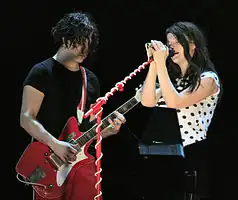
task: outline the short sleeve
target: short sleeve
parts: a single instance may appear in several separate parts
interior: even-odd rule
[[[201,79],[207,78],[208,77],[214,79],[215,82],[218,88],[218,92],[216,93],[217,95],[220,91],[220,81],[217,74],[215,72],[211,71],[206,71],[208,72],[203,72],[201,75]]]
[[[211,71],[206,71],[208,72],[203,72],[201,75],[201,79],[209,77],[214,79],[216,83],[216,84],[220,89],[220,84],[219,79],[216,73]]]
[[[45,94],[46,92],[48,76],[48,72],[46,67],[44,65],[40,64],[35,64],[37,65],[34,65],[28,74],[23,83],[23,87],[27,85],[29,85],[35,88]]]

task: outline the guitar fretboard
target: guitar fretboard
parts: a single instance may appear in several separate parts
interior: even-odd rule
[[[96,137],[97,133],[96,131],[97,125],[96,123],[95,125],[81,136],[80,137],[76,139],[76,143],[77,143],[81,146],[83,146],[84,145],[95,137]],[[134,96],[122,105],[117,109],[115,110],[122,114],[125,114],[131,109],[139,103],[139,102]],[[105,129],[106,127],[110,125],[110,122],[109,124],[108,119],[112,119],[112,121],[115,117],[116,119],[116,115],[113,111],[112,113],[105,117],[101,122],[102,122],[101,127],[100,126],[101,131]]]

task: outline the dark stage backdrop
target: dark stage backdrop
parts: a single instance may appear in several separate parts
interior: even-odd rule
[[[149,0],[143,1],[92,1],[27,1],[13,4],[6,13],[6,18],[10,19],[8,36],[11,45],[8,46],[7,51],[12,60],[11,51],[15,60],[13,66],[16,70],[16,85],[17,89],[16,108],[16,146],[16,157],[13,163],[14,167],[31,138],[20,128],[19,121],[21,98],[21,86],[22,82],[33,65],[55,53],[53,41],[50,35],[51,26],[65,13],[77,10],[83,10],[91,13],[97,21],[101,35],[99,49],[94,62],[86,65],[96,73],[101,84],[101,90],[103,95],[127,76],[146,60],[146,55],[144,47],[144,43],[152,39],[165,41],[165,29],[175,21],[184,20],[193,21],[202,28],[208,40],[208,46],[211,57],[215,64],[224,86],[224,95],[208,134],[208,141],[204,146],[209,150],[205,154],[205,158],[209,160],[209,173],[210,181],[208,186],[212,195],[226,200],[230,199],[235,192],[232,182],[236,173],[234,165],[235,159],[234,151],[235,147],[231,145],[237,132],[235,110],[237,101],[235,83],[237,67],[235,61],[235,54],[232,49],[237,37],[234,27],[235,21],[233,9],[235,4],[231,1],[214,1],[210,0],[190,1],[153,1]],[[150,110],[139,105],[126,114],[127,124],[117,136],[105,139],[103,143],[103,180],[105,180],[105,194],[114,193],[114,197],[107,199],[115,199],[121,189],[124,193],[140,193],[139,189],[132,180],[137,180],[139,167],[136,163],[137,155],[136,144],[146,124]],[[109,114],[135,94],[135,90],[143,81],[148,69],[144,69],[125,84],[124,92],[116,92],[103,107],[104,116]],[[14,179],[19,199],[31,199],[31,189]],[[162,186],[162,180],[171,179],[171,162],[177,161],[168,161],[158,172],[162,175],[161,180],[150,178]],[[145,180],[139,178],[138,182]]]

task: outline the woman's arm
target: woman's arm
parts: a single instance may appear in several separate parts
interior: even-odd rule
[[[155,50],[152,50],[158,78],[159,80],[161,91],[164,99],[168,107],[175,108],[181,108],[192,105],[209,96],[217,92],[218,88],[213,78],[207,77],[202,79],[199,86],[196,91],[185,93],[178,93],[171,82],[167,69],[166,64],[166,60],[168,53],[168,49],[160,42],[152,42],[154,49]]]
[[[218,88],[213,78],[207,77],[203,79],[201,79],[200,86],[195,91],[186,93],[178,93],[172,84],[169,77],[167,70],[165,66],[158,66],[157,69],[158,78],[160,82],[160,87],[163,94],[163,97],[168,107],[173,108],[181,108],[189,106],[194,104],[211,95],[217,92]]]
[[[161,91],[160,89],[156,89],[156,80],[157,76],[156,75],[156,66],[154,62],[153,61],[150,65],[147,76],[146,77],[142,90],[141,102],[143,106],[150,107],[154,107],[158,101],[158,100],[161,95]]]

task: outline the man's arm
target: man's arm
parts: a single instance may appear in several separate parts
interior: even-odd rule
[[[49,146],[51,146],[54,142],[56,139],[47,131],[45,129],[36,119],[36,117],[40,109],[44,96],[44,94],[38,90],[31,86],[27,85],[26,85],[23,90],[22,107],[21,106],[20,123],[21,127],[25,129],[32,137],[45,144]]]
[[[25,129],[32,137],[41,142],[49,146],[64,162],[68,162],[72,161],[76,158],[74,154],[78,151],[72,147],[70,144],[63,141],[60,141],[57,139],[46,130],[36,119],[38,113],[40,109],[44,96],[44,94],[40,91],[29,85],[26,85],[23,90],[22,107],[21,106],[20,123],[21,127]]]

